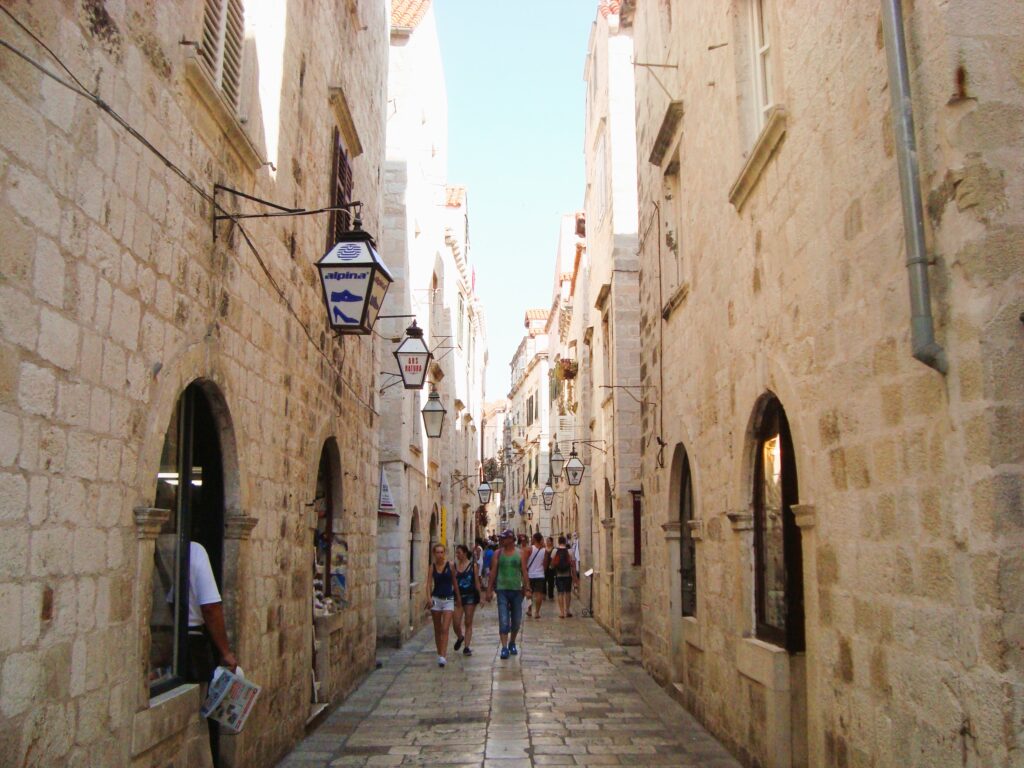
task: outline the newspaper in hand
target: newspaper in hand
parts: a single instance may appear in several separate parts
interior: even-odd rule
[[[233,672],[219,665],[215,671],[205,700],[201,709],[201,715],[216,721],[233,733],[240,733],[262,688],[251,681],[246,680],[240,667]]]

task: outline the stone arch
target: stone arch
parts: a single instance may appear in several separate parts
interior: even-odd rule
[[[439,526],[440,522],[438,506],[435,502],[433,506],[431,517],[429,523],[429,543],[432,550],[434,544],[439,543],[444,543],[439,541]]]
[[[238,446],[247,444],[245,436],[233,418],[229,404],[235,400],[230,380],[217,357],[211,354],[209,342],[203,341],[187,346],[178,357],[163,366],[155,378],[146,407],[146,416],[136,469],[136,486],[140,499],[139,506],[148,506],[151,486],[159,467],[164,437],[181,395],[191,383],[196,383],[207,397],[216,423],[221,443],[221,451],[224,476],[224,501],[226,518],[249,515],[249,486],[246,467],[238,452]]]

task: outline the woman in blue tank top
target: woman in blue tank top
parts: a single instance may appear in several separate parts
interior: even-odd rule
[[[439,543],[432,548],[432,560],[429,566],[427,582],[431,584],[431,595],[427,602],[427,607],[431,612],[434,626],[435,642],[438,658],[438,665],[443,668],[446,664],[446,656],[450,629],[454,610],[457,604],[461,609],[461,598],[456,587],[455,570],[451,563],[446,560],[445,546]]]
[[[461,544],[456,547],[455,573],[457,588],[462,604],[456,607],[454,614],[454,626],[457,639],[454,646],[456,652],[465,642],[464,655],[472,655],[471,645],[475,610],[481,596],[481,580],[478,563],[472,558],[470,551],[466,545]]]

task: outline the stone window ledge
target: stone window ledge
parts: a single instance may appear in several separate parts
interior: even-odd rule
[[[195,684],[187,684],[175,688],[149,700],[148,708],[135,713],[132,725],[132,757],[138,756],[170,737],[185,730],[193,718],[198,718],[201,704],[199,686]]]
[[[690,291],[690,285],[688,281],[684,281],[681,285],[678,286],[662,307],[662,317],[664,321],[667,321],[676,309],[684,303]]]
[[[742,209],[743,205],[757,184],[764,170],[786,133],[787,113],[784,107],[777,105],[769,111],[765,124],[729,193],[729,200],[739,213]]]
[[[682,616],[681,632],[684,642],[698,650],[704,650],[701,625],[695,616],[691,616]]]
[[[790,678],[790,655],[784,648],[753,638],[744,638],[737,644],[736,662],[737,670],[743,675],[773,691],[788,691]]]
[[[186,80],[193,89],[216,123],[232,148],[249,170],[256,173],[264,164],[263,158],[243,127],[236,114],[215,85],[197,56],[187,56],[185,70]]]

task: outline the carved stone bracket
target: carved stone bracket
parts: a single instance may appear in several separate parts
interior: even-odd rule
[[[725,514],[729,520],[734,531],[739,532],[747,531],[753,529],[753,514],[747,509],[729,511]]]
[[[140,506],[133,508],[137,539],[142,540],[155,540],[163,526],[170,518],[172,512],[168,509],[144,507]]]
[[[704,538],[704,521],[701,519],[695,519],[687,522],[690,532],[690,537],[695,541],[702,541]]]
[[[792,506],[792,509],[796,524],[801,530],[806,530],[814,528],[816,524],[816,507],[812,504],[798,504]]]
[[[248,540],[251,536],[252,531],[259,520],[255,517],[243,513],[228,515],[225,520],[224,539]]]
[[[612,516],[607,518],[604,518],[600,521],[603,528],[607,530],[612,528],[615,524],[615,520]]]
[[[660,525],[665,534],[665,539],[669,541],[679,540],[681,533],[681,524],[678,520]]]

